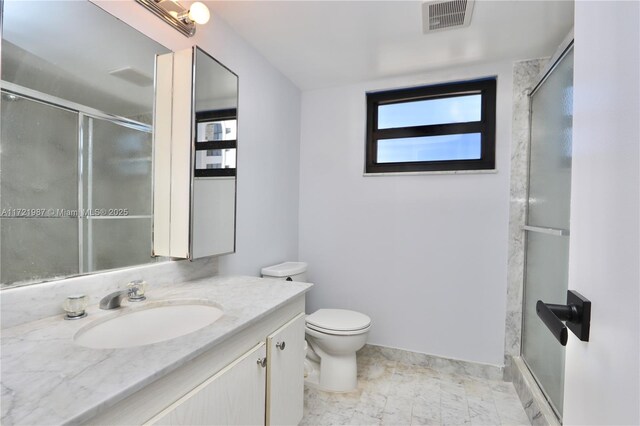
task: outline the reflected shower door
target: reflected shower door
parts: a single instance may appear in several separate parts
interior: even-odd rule
[[[78,208],[78,113],[27,98],[3,90],[0,105],[1,114],[0,181],[0,207],[4,211],[0,223],[0,282],[4,284],[37,281],[76,274],[79,270],[78,235],[78,219],[74,215]]]
[[[572,46],[559,61],[544,81],[531,96],[531,134],[529,178],[528,213],[526,231],[526,261],[523,315],[522,356],[558,416],[562,418],[563,400],[565,350],[536,315],[536,301],[541,300],[547,303],[565,304],[568,285],[569,225],[571,179],[573,58]]]
[[[87,213],[83,219],[83,232],[84,272],[90,272],[148,263],[157,261],[152,255],[152,136],[150,126],[136,126],[84,115],[83,120],[83,136],[84,140],[83,161],[83,207]]]
[[[140,122],[83,110],[74,110],[67,104],[60,106],[59,99],[46,96],[40,99],[2,89],[0,107],[1,130],[0,161],[0,285],[25,283],[154,262],[159,259],[152,256],[152,126]]]

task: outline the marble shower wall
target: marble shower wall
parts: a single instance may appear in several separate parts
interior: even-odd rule
[[[530,128],[529,117],[529,102],[528,93],[547,63],[549,58],[514,62],[513,73],[513,113],[511,155],[510,206],[507,287],[507,303],[505,327],[505,361],[508,365],[509,356],[519,356],[521,351],[522,300],[523,296],[524,266],[524,233],[522,228],[525,224],[528,179],[529,139]]]

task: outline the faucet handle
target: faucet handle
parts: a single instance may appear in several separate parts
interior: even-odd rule
[[[127,284],[127,290],[128,300],[133,302],[142,301],[146,299],[145,293],[147,284],[144,280],[133,280]]]
[[[71,320],[83,318],[87,316],[87,314],[85,310],[88,304],[88,300],[86,295],[80,294],[82,295],[76,295],[68,296],[63,305],[63,309],[65,310],[66,314],[63,318],[67,320]]]

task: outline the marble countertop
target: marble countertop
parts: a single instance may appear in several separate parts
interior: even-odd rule
[[[214,323],[195,332],[168,341],[137,347],[117,349],[89,349],[74,344],[72,339],[75,333],[90,322],[116,313],[99,309],[96,305],[88,307],[88,318],[66,322],[61,314],[2,330],[1,343],[1,423],[5,425],[24,424],[78,424],[96,415],[104,407],[112,405],[181,366],[305,292],[312,286],[308,283],[268,280],[255,277],[211,277],[177,285],[154,287],[152,282],[147,290],[147,303],[175,299],[202,299],[222,305],[224,316]]]

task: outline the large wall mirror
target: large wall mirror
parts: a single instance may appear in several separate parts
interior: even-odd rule
[[[0,287],[39,282],[56,278],[159,261],[152,256],[152,118],[154,94],[154,56],[170,51],[88,1],[49,2],[43,1],[5,1],[2,21],[0,199]]]

